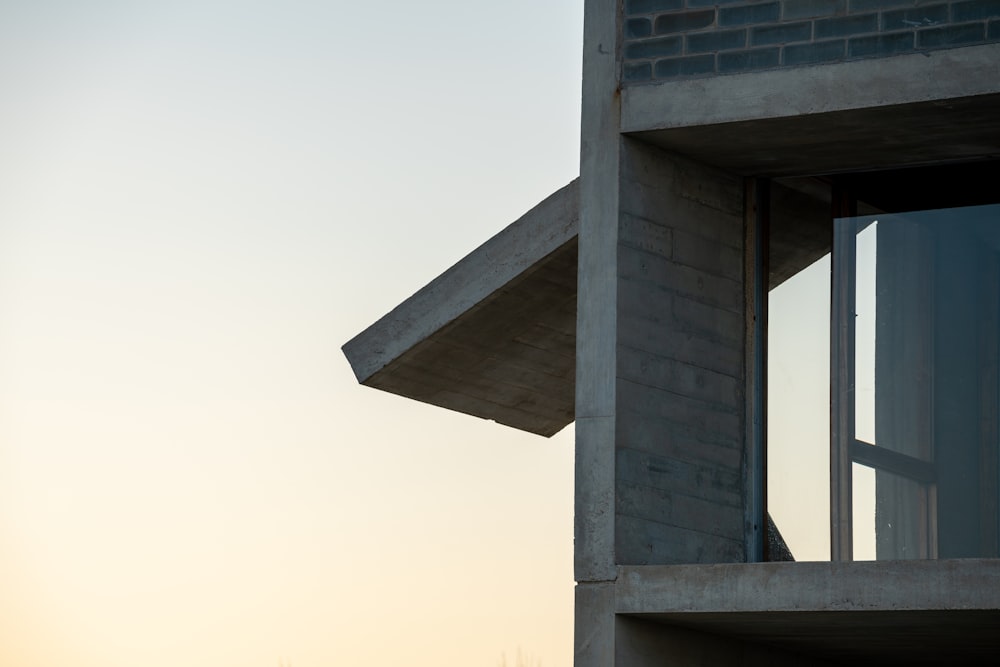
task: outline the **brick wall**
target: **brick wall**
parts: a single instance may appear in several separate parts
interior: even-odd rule
[[[1000,41],[1000,0],[783,0],[624,0],[624,80],[626,84],[888,56],[905,53]]]

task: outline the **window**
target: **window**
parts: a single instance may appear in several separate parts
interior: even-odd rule
[[[767,366],[767,509],[797,560],[843,560],[1000,557],[1000,424],[1000,191],[1000,162],[983,163],[810,178],[777,179],[771,184]]]
[[[997,556],[998,341],[998,309],[1000,305],[1000,204],[843,217],[834,220],[832,346],[840,361],[834,380],[832,448],[841,465],[833,470],[832,482],[849,510],[836,517],[834,555],[845,560],[853,558],[899,559]]]

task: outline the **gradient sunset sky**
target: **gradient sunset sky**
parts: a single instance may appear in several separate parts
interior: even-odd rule
[[[0,0],[0,664],[21,667],[315,667],[333,665],[494,666],[520,649],[547,667],[569,667],[572,661],[572,426],[549,440],[358,386],[339,346],[578,173],[581,0],[275,1]]]
[[[15,667],[476,667],[514,666],[518,652],[545,667],[572,666],[573,426],[550,440],[357,385],[339,346],[578,174],[582,0],[363,0],[0,0],[0,665]],[[771,293],[769,508],[800,560],[829,558],[829,262],[824,259]],[[873,476],[859,472],[856,521],[860,557],[873,557]],[[874,236],[858,240],[859,285],[873,285]],[[858,291],[862,313],[874,314],[874,288]],[[874,351],[859,344],[859,369],[873,367]],[[873,410],[860,408],[859,428],[872,428]]]

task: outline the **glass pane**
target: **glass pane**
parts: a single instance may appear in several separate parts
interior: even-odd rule
[[[934,540],[930,537],[935,523],[931,503],[932,490],[929,486],[885,471],[853,464],[853,512],[854,560],[887,560],[924,559],[934,557]]]
[[[1000,339],[1000,205],[991,205],[836,219],[835,225],[852,225],[856,233],[855,335],[853,340],[855,437],[892,454],[865,454],[873,472],[854,470],[854,558],[872,557],[872,541],[876,558],[991,557],[998,556],[998,407],[998,363]]]
[[[932,492],[930,487],[883,470],[875,470],[875,523],[876,555],[879,560],[928,558],[935,557],[935,540],[932,534],[935,528],[934,511],[930,504]]]

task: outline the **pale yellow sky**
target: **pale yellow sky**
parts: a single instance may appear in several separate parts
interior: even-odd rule
[[[390,2],[43,1],[0,5],[0,385],[0,664],[43,667],[412,665],[493,666],[521,649],[549,667],[570,666],[572,650],[572,427],[549,440],[360,387],[338,349],[341,344],[577,173],[582,2]]]
[[[768,307],[768,509],[797,561],[830,560],[830,255],[825,256],[770,292]],[[875,225],[870,226],[857,236],[856,405],[856,428],[858,437],[874,443]],[[854,557],[858,561],[875,559],[875,474],[872,468],[853,464],[853,513]]]

